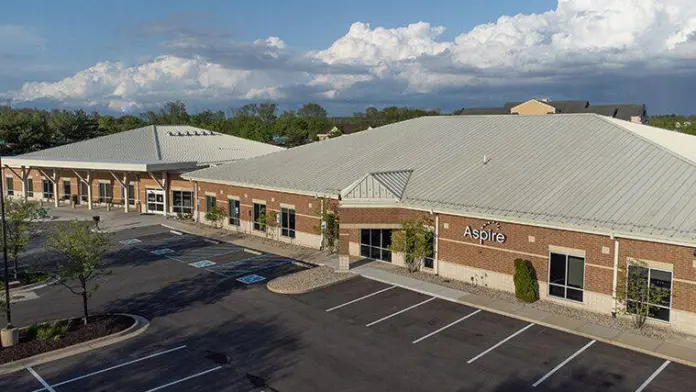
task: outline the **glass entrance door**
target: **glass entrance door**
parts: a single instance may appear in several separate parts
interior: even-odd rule
[[[164,191],[159,189],[146,189],[147,205],[147,212],[149,213],[164,214]]]

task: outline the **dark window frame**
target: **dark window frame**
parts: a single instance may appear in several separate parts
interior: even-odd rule
[[[172,212],[180,214],[193,214],[194,205],[194,198],[193,191],[179,190],[173,190],[172,193]],[[185,196],[188,196],[188,205],[187,205]]]
[[[214,206],[215,208],[217,204],[217,200],[216,196],[206,195],[206,212],[207,212],[211,211]]]
[[[664,322],[671,322],[673,287],[674,280],[673,271],[669,271],[657,268],[653,268],[649,266],[633,265],[629,265],[626,271],[628,280],[628,278],[631,268],[641,268],[647,270],[648,273],[646,281],[646,285],[652,284],[652,272],[657,271],[663,273],[669,274],[670,278],[670,285],[669,289],[670,293],[669,300],[669,305],[651,303],[648,298],[647,304],[652,307],[664,310],[667,312],[667,318],[655,317],[660,313],[653,313],[649,311],[648,318]],[[627,308],[629,308],[631,302],[636,302],[635,300],[627,299]]]
[[[26,196],[29,197],[34,197],[34,191],[33,186],[34,186],[32,178],[27,178],[26,187]]]
[[[97,199],[99,203],[111,203],[113,200],[113,183],[106,183],[100,182],[98,188],[98,199]]]
[[[228,198],[228,221],[229,225],[234,226],[240,226],[241,222],[240,221],[240,200],[231,198]]]
[[[44,178],[43,180],[42,178],[42,195],[44,199],[53,199],[55,195],[54,196],[53,189],[53,183],[49,180]]]
[[[296,212],[294,208],[281,207],[281,236],[292,238],[296,238]]]
[[[393,233],[393,229],[361,229],[360,234],[360,256],[368,258],[388,262],[392,262],[392,253],[390,248],[391,242],[391,237]],[[363,240],[367,238],[367,243]],[[377,244],[374,242],[380,242]]]
[[[586,257],[582,257],[558,252],[549,252],[548,291],[549,296],[575,302],[584,303],[584,287],[586,279],[586,271],[585,271],[587,262]],[[572,271],[570,267],[571,259],[575,261],[582,260],[582,287],[569,283],[571,276],[570,274]],[[556,279],[556,281],[552,282],[552,274],[554,269],[552,264],[554,260],[554,254],[557,261],[562,256],[564,260],[564,266],[562,282],[558,283],[560,279]]]
[[[256,231],[265,232],[266,224],[264,223],[258,223],[257,221],[262,211],[265,215],[266,214],[267,208],[266,209],[266,204],[258,203],[253,203],[253,229]]]
[[[7,195],[9,196],[13,196],[14,194],[14,182],[13,177],[9,176],[7,178],[6,176],[5,186],[5,190]]]

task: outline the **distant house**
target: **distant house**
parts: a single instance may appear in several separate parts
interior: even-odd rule
[[[327,139],[357,132],[365,130],[369,130],[373,129],[372,126],[367,125],[363,124],[342,124],[338,125],[334,125],[331,129],[324,133],[316,134],[319,141],[327,140]]]
[[[524,102],[508,102],[503,107],[462,109],[456,114],[463,115],[485,115],[498,114],[531,115],[563,114],[572,113],[593,113],[636,123],[647,123],[647,114],[645,104],[621,104],[599,105],[591,105],[589,101],[579,100],[551,101],[547,99],[531,99]]]

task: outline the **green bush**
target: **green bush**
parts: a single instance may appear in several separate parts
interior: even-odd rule
[[[36,338],[43,341],[56,340],[63,338],[67,333],[69,328],[69,323],[66,321],[57,321],[48,323],[35,324],[28,328],[26,332],[28,340]]]
[[[514,279],[515,291],[515,295],[520,300],[529,303],[535,302],[538,298],[536,273],[530,261],[518,258],[514,261],[515,267]]]

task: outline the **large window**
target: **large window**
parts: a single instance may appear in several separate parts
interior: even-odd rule
[[[42,185],[43,197],[45,199],[52,199],[54,196],[53,188],[53,184],[48,180],[47,179],[43,179]]]
[[[295,209],[281,208],[281,235],[286,237],[295,238],[296,234],[295,233]]]
[[[215,206],[216,208],[216,197],[214,196],[206,195],[206,212],[211,211]]]
[[[29,197],[34,197],[33,179],[30,178],[26,180],[26,196]]]
[[[111,203],[111,202],[113,198],[113,188],[111,183],[99,183],[98,194],[98,202],[101,203]]]
[[[571,300],[582,302],[584,290],[584,272],[585,258],[558,253],[550,253],[549,284],[549,295]]]
[[[64,179],[63,184],[63,192],[62,199],[65,200],[70,200],[71,194],[71,186],[70,181],[65,181]]]
[[[229,202],[228,209],[229,207],[228,216],[228,221],[229,225],[236,226],[240,226],[240,201],[235,199],[228,199],[228,204]]]
[[[387,261],[391,262],[392,258],[391,250],[388,248],[391,246],[392,230],[386,229],[362,229],[360,239],[360,252],[361,256],[378,260]]]
[[[84,202],[88,202],[89,196],[89,185],[85,184],[84,182],[80,182],[80,190],[81,200]]]
[[[172,191],[172,210],[174,213],[185,214],[193,214],[193,193],[189,191]]]
[[[254,221],[253,226],[254,230],[261,231],[265,231],[265,223],[266,207],[264,204],[254,203],[253,210],[253,217]]]
[[[432,233],[428,237],[428,246],[430,250],[431,251],[430,256],[426,256],[423,261],[423,265],[425,268],[432,269],[434,268],[435,249],[434,242],[434,234],[433,236]]]
[[[643,303],[649,304],[648,317],[665,321],[670,321],[672,281],[672,272],[660,270],[642,266],[634,265],[629,265],[628,276],[639,276],[640,280],[633,284],[644,285],[645,289],[642,293],[648,297]],[[650,291],[648,287],[657,287],[668,291],[669,295],[662,301],[658,303],[649,298]],[[628,298],[627,310],[631,312],[640,300],[640,298]],[[635,289],[628,292],[636,295],[642,292]]]
[[[128,184],[128,204],[131,205],[135,205],[136,195],[135,189],[135,185],[133,184]]]
[[[14,194],[13,178],[11,177],[6,177],[6,194],[9,196],[13,196]]]

